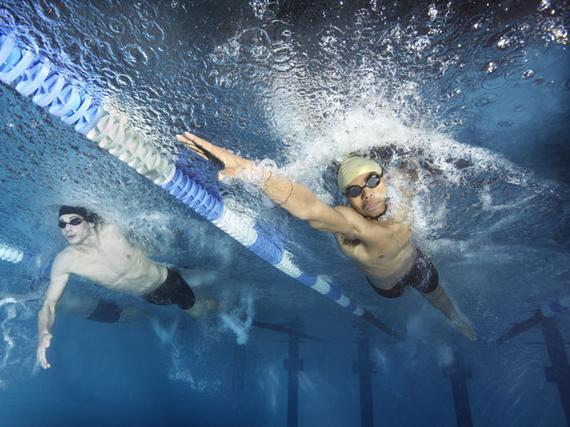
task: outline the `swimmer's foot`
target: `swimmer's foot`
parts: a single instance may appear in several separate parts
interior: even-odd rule
[[[201,301],[197,301],[191,308],[185,311],[190,315],[195,318],[203,317],[204,316],[214,314],[218,312],[220,308],[220,303],[216,300],[208,299]]]
[[[475,341],[477,338],[477,334],[475,330],[471,325],[471,324],[460,318],[457,318],[452,321],[452,323],[455,327],[459,329],[459,331],[472,341]]]

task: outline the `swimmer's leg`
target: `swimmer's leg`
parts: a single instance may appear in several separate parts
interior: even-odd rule
[[[80,293],[71,289],[66,290],[59,304],[61,309],[75,316],[86,318],[93,321],[105,323],[132,322],[147,318],[151,316],[140,308],[136,306],[120,306],[111,300],[96,298],[90,295]]]
[[[214,270],[188,269],[180,269],[179,272],[182,277],[187,284],[193,290],[204,287],[209,287],[217,283],[219,283],[227,279],[227,274]]]
[[[455,306],[441,285],[440,283],[433,291],[425,293],[421,292],[422,296],[425,298],[437,309],[455,326],[466,336],[471,340],[476,340],[477,335],[473,327],[461,316],[459,314]]]
[[[98,299],[86,294],[79,293],[71,287],[68,287],[63,294],[58,304],[58,308],[68,313],[78,317],[88,318],[96,309],[98,305]]]
[[[204,299],[202,300],[196,300],[193,306],[185,310],[184,311],[188,314],[194,318],[198,318],[218,313],[220,308],[220,305],[218,301],[214,299]]]
[[[145,310],[140,307],[132,305],[133,306],[123,306],[121,309],[120,316],[118,322],[124,323],[133,322],[139,321],[143,319],[152,319],[155,317]]]
[[[214,284],[219,283],[226,278],[226,274],[213,270],[185,269],[180,271],[180,273],[187,284],[195,294],[195,301],[193,305],[184,311],[192,317],[197,318],[217,313],[220,309],[219,301],[213,296],[211,288]]]

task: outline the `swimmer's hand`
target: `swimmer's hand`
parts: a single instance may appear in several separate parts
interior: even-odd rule
[[[250,171],[255,168],[255,162],[241,157],[223,148],[217,146],[189,132],[185,132],[181,135],[177,135],[176,139],[184,144],[190,149],[205,159],[211,161],[220,161],[223,165],[224,169],[219,172],[218,179],[233,178],[241,175],[245,172]]]
[[[43,369],[47,369],[51,367],[50,363],[47,360],[46,354],[46,350],[50,347],[52,336],[49,332],[45,332],[40,335],[37,351],[37,360],[39,361],[40,365]]]

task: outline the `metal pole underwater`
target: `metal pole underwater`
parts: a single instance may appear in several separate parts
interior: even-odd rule
[[[564,341],[557,321],[551,317],[546,317],[542,320],[541,327],[551,365],[552,366],[544,368],[545,376],[548,382],[555,383],[559,393],[560,398],[566,419],[567,424],[570,425],[570,367]]]
[[[195,179],[176,167],[175,163],[156,150],[152,143],[146,140],[132,128],[124,117],[104,109],[98,100],[87,94],[85,90],[69,82],[64,75],[47,61],[19,44],[11,30],[0,27],[0,81],[14,87],[23,96],[31,97],[32,101],[60,118],[79,132],[156,184],[236,240],[257,255],[297,281],[333,301],[354,315],[362,318],[390,336],[401,338],[397,333],[340,291],[338,287],[323,276],[311,276],[302,271],[293,261],[293,254],[284,249],[283,243],[277,239],[275,233],[268,232],[252,218],[230,210],[217,195],[211,193]]]
[[[453,349],[453,364],[447,367],[443,368],[444,375],[450,378],[454,403],[454,407],[456,416],[456,422],[458,427],[473,427],[472,415],[470,405],[467,383],[467,379],[472,378],[472,373],[470,368],[464,364],[457,347],[454,344]]]
[[[369,337],[365,336],[361,336],[358,340],[358,360],[353,363],[353,372],[359,375],[360,405],[361,427],[374,427],[373,406],[372,379],[372,374],[376,373],[377,371],[376,363],[370,360]]]
[[[495,340],[495,343],[502,344],[519,335],[531,328],[541,323],[544,319],[553,317],[562,314],[562,313],[570,310],[570,294],[559,298],[550,300],[541,304],[539,309],[538,309],[528,318],[512,325],[508,330]]]
[[[232,392],[243,391],[245,383],[246,359],[246,346],[235,343],[233,352],[232,387]]]
[[[300,359],[299,344],[299,337],[293,335],[289,335],[288,354],[288,359],[284,359],[284,367],[288,372],[287,403],[287,427],[297,427],[299,418],[298,411],[298,400],[299,378],[299,373],[304,369],[304,363],[302,359]]]

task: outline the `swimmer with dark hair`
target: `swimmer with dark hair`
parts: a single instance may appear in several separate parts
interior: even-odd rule
[[[111,290],[137,295],[155,305],[176,305],[189,314],[195,317],[217,310],[217,302],[213,300],[197,300],[194,292],[178,271],[150,260],[143,250],[133,247],[115,227],[102,221],[97,215],[82,207],[62,206],[59,211],[59,227],[69,245],[56,256],[51,268],[50,283],[46,292],[43,304],[38,314],[38,339],[37,358],[42,368],[47,369],[51,366],[47,359],[46,353],[52,342],[52,328],[55,321],[56,307],[62,296],[71,275],[81,276]],[[91,315],[94,320],[111,322],[118,321],[121,317],[121,308],[112,302],[100,301]],[[189,279],[195,285],[216,280],[216,273],[208,271],[192,270]]]
[[[190,133],[186,132],[176,139],[207,160],[215,159],[224,165],[219,177],[247,179],[255,176],[254,182],[268,197],[295,217],[308,222],[316,230],[333,233],[341,251],[362,269],[370,286],[379,295],[386,298],[398,298],[409,288],[414,288],[436,308],[469,339],[476,340],[476,332],[467,320],[462,317],[440,283],[438,273],[429,257],[413,245],[412,238],[410,202],[412,195],[407,189],[401,189],[405,200],[399,207],[388,202],[385,169],[373,160],[351,155],[342,163],[338,172],[338,187],[348,201],[348,205],[331,207],[323,203],[306,187],[274,172]],[[388,209],[392,215],[386,216]]]

